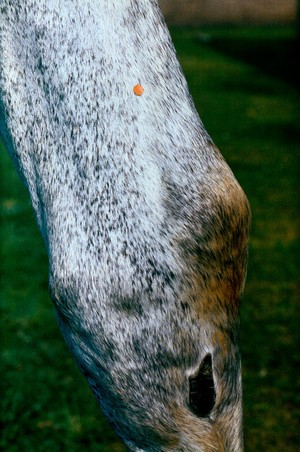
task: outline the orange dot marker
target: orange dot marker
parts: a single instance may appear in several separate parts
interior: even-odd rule
[[[141,96],[144,92],[144,87],[140,84],[138,84],[134,86],[133,91],[136,96]]]

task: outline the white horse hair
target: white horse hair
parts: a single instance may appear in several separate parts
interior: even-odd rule
[[[131,451],[219,451],[238,452],[242,450],[242,402],[239,348],[239,306],[245,278],[250,210],[244,193],[201,123],[190,95],[169,34],[156,0],[1,0],[0,48],[1,130],[7,148],[29,191],[36,216],[49,256],[50,291],[62,332],[78,364],[114,428]],[[132,88],[139,83],[145,88],[143,95],[135,95]]]

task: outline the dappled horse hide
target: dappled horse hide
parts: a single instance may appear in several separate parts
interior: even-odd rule
[[[239,347],[239,307],[245,279],[249,222],[249,208],[245,195],[199,119],[161,12],[155,0],[65,0],[1,0],[0,44],[1,130],[7,148],[28,190],[49,258],[50,292],[64,338],[111,424],[131,451],[223,451],[237,452],[242,450],[242,398]]]

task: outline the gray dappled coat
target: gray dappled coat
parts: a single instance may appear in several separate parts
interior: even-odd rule
[[[244,194],[224,160],[203,127],[191,98],[162,15],[155,0],[0,0],[0,84],[2,95],[1,129],[8,150],[29,191],[36,216],[49,256],[50,291],[62,332],[77,362],[115,430],[131,451],[242,451],[241,374],[238,342],[240,298],[244,287],[249,221],[249,207]],[[139,83],[145,88],[141,96],[135,95],[132,88]]]

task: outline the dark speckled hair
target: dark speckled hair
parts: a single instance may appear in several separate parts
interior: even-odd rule
[[[239,306],[245,278],[250,209],[244,194],[198,117],[166,26],[155,0],[1,0],[0,48],[1,132],[16,167],[28,188],[37,219],[49,256],[50,292],[64,337],[107,417],[128,448],[133,451],[220,451],[237,452],[242,450],[242,402],[240,361],[238,344],[239,326]],[[132,90],[137,83],[143,85],[144,93],[137,97]]]

